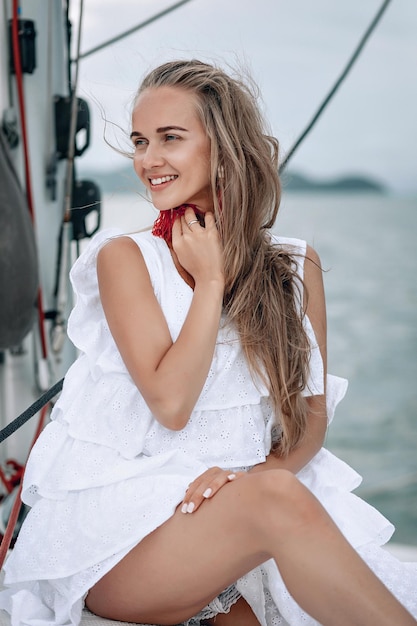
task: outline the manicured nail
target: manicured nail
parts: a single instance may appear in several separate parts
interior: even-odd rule
[[[203,494],[204,499],[205,498],[209,498],[210,497],[212,493],[212,489],[211,488],[207,488]]]
[[[188,507],[187,503],[184,503],[181,508],[181,512],[183,513],[187,513],[187,507]]]
[[[235,479],[236,478],[236,474],[232,474],[234,473],[230,474],[227,477],[229,481],[231,481]]]
[[[190,502],[187,507],[187,513],[192,513],[194,511],[195,505],[193,502]]]

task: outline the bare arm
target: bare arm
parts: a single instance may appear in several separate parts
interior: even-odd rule
[[[166,427],[177,430],[185,426],[204,385],[212,361],[221,313],[224,284],[221,261],[221,249],[215,222],[211,214],[206,216],[206,229],[195,224],[192,232],[185,223],[196,217],[191,209],[187,209],[185,217],[175,222],[173,233],[173,246],[181,264],[194,279],[195,285],[192,303],[178,339],[173,343],[162,311],[155,297],[146,266],[139,248],[130,238],[121,238],[110,242],[99,252],[97,266],[101,300],[112,335],[129,372],[155,417]]]
[[[306,432],[303,441],[286,457],[270,454],[265,462],[254,467],[251,472],[264,471],[262,470],[284,468],[296,473],[304,467],[322,447],[326,433],[327,427],[326,396],[308,396],[307,401],[309,409]],[[327,363],[327,343],[326,338],[327,332],[325,298],[320,260],[315,250],[308,246],[305,261],[304,280],[308,296],[306,303],[306,312],[312,324],[320,350],[323,361],[324,371],[324,385],[326,381]]]

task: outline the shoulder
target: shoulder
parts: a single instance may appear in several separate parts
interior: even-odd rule
[[[120,235],[122,236],[113,237],[104,241],[97,254],[97,259],[102,259],[115,256],[120,254],[131,253],[140,250],[138,246],[131,236],[125,235]]]
[[[120,252],[130,250],[132,251],[138,248],[152,246],[153,240],[155,239],[149,231],[143,231],[145,232],[129,233],[119,233],[102,241],[99,247],[97,256],[102,255],[116,254]]]
[[[272,233],[270,233],[271,241],[272,244],[280,248],[287,250],[289,253],[305,255],[307,244],[305,240],[300,239],[296,238],[279,236]]]
[[[271,243],[285,250],[289,255],[293,255],[296,258],[294,259],[300,267],[302,275],[306,271],[311,271],[311,265],[321,270],[321,265],[320,258],[316,250],[312,247],[304,240],[296,238],[284,237],[271,234]]]
[[[132,274],[135,268],[143,264],[143,258],[140,249],[130,237],[121,236],[107,241],[102,245],[97,254],[97,271],[99,282],[105,277],[119,277]]]
[[[310,260],[320,266],[320,261],[318,256],[314,249],[309,246],[305,240],[294,238],[278,236],[271,233],[271,243],[287,253],[293,260],[295,264],[297,273],[300,280],[305,280],[305,272],[307,268],[306,260]]]
[[[147,260],[153,253],[157,252],[157,243],[152,235],[148,230],[144,232],[125,234],[110,238],[103,242],[97,254],[97,267],[99,268],[108,263],[125,264],[129,264],[132,260],[137,259]]]
[[[139,277],[148,274],[146,264],[141,246],[138,243],[132,236],[123,235],[107,240],[99,250],[97,256],[97,273],[100,286],[108,280],[113,285],[128,281],[134,284]]]
[[[307,299],[310,303],[310,308],[313,303],[320,303],[324,301],[323,272],[320,257],[316,250],[305,241],[300,239],[294,238],[282,237],[271,234],[271,242],[287,252],[292,257],[296,266],[297,274],[301,282],[300,286],[302,294],[304,291],[304,308],[307,304]]]
[[[134,285],[140,288],[146,289],[151,285],[155,295],[159,295],[168,266],[167,259],[169,252],[165,242],[161,239],[154,237],[150,231],[139,232],[116,237],[109,240],[101,248],[97,256],[97,273],[101,294],[104,285],[108,285],[110,290],[121,289],[124,284],[127,289]]]

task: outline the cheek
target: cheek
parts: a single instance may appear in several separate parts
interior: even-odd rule
[[[206,183],[209,186],[211,182],[211,172],[210,163],[206,160],[208,159],[202,159],[200,163],[200,178],[202,183]]]
[[[138,155],[134,155],[133,160],[133,166],[134,170],[138,177],[142,179],[141,173],[143,168],[142,167],[142,158]]]
[[[210,179],[211,171],[210,163],[210,159],[207,155],[203,150],[196,150],[190,155],[189,162],[192,162],[194,172],[197,174],[200,180],[206,179]]]

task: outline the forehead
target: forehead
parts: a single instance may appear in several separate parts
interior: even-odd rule
[[[197,104],[197,96],[191,91],[175,87],[165,87],[149,88],[143,91],[138,97],[136,101],[132,116],[133,125],[148,125],[157,127],[175,125],[187,127],[203,127],[198,113]]]

